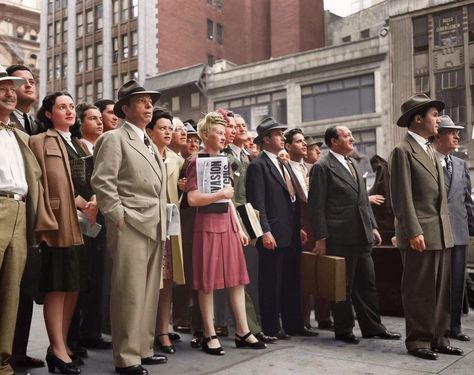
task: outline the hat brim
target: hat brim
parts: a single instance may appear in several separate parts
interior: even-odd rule
[[[24,78],[11,76],[0,77],[0,82],[9,81],[11,81],[14,85],[16,89],[26,83],[26,80]]]
[[[122,112],[122,107],[127,100],[129,98],[133,96],[142,95],[148,95],[151,97],[153,106],[157,102],[161,96],[160,92],[154,91],[137,91],[139,92],[134,92],[128,95],[127,95],[115,103],[113,111],[116,116],[124,120],[125,116],[125,115],[123,111]]]
[[[420,105],[415,106],[400,116],[396,123],[398,127],[407,127],[410,125],[408,122],[411,117],[417,112],[426,107],[436,107],[439,112],[440,112],[445,108],[445,104],[441,101],[436,100],[433,100],[423,103],[418,104]]]
[[[253,142],[259,144],[260,144],[263,142],[263,138],[270,132],[274,130],[283,130],[288,129],[288,126],[286,125],[278,124],[277,126],[273,127],[270,128],[261,134],[257,135],[254,139]]]
[[[439,132],[445,129],[450,130],[461,130],[465,128],[463,126],[453,125],[448,125],[450,126],[446,126],[440,127],[438,128],[438,132]]]

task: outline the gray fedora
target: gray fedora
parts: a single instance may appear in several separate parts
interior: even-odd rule
[[[149,95],[152,100],[152,104],[155,104],[159,99],[161,95],[158,91],[148,91],[143,87],[138,84],[138,82],[132,79],[128,81],[121,86],[118,91],[118,100],[114,106],[114,112],[117,117],[124,119],[125,115],[122,110],[122,106],[124,105],[126,100],[132,96],[139,95]]]
[[[434,100],[430,98],[425,94],[415,94],[402,104],[401,108],[402,114],[397,121],[397,125],[400,127],[407,127],[411,124],[408,123],[412,116],[422,109],[426,107],[436,107],[439,112],[444,109],[445,105],[442,101]]]
[[[263,139],[263,137],[269,133],[270,131],[280,129],[280,130],[284,130],[288,128],[288,126],[280,124],[279,123],[274,121],[271,117],[268,117],[261,121],[261,122],[257,127],[257,137],[254,138],[254,143],[262,143]]]
[[[318,141],[312,137],[311,136],[307,136],[306,135],[305,140],[307,144],[307,147],[313,146],[314,145],[318,145],[316,146],[321,147],[323,144],[323,142]]]
[[[11,81],[14,85],[16,89],[26,83],[26,80],[23,78],[18,77],[10,76],[6,70],[1,64],[0,67],[0,82],[5,81]]]
[[[441,115],[443,116],[439,116],[440,120],[439,129],[438,127],[438,132],[444,130],[442,129],[446,129],[453,130],[453,129],[458,130],[464,129],[464,127],[462,126],[456,125],[448,115]]]

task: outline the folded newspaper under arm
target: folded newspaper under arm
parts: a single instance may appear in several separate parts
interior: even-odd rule
[[[255,210],[251,204],[252,203],[247,203],[237,207],[237,211],[240,217],[244,229],[250,238],[251,239],[257,239],[263,235],[263,231],[261,227],[260,221],[259,214],[258,210]]]
[[[82,232],[85,236],[93,238],[97,237],[102,228],[102,224],[96,223],[91,226],[89,220],[84,214],[82,211],[78,210],[77,209],[77,213],[80,226]]]
[[[175,204],[167,204],[167,208],[166,212],[167,216],[167,234],[166,232],[167,239],[170,239],[170,236],[177,236],[181,235],[181,230],[180,215],[179,210]]]
[[[196,160],[196,167],[198,191],[204,193],[215,193],[231,183],[229,175],[229,167],[227,155],[210,156],[209,154],[199,154]],[[224,213],[228,211],[228,205],[231,199],[223,199],[209,205],[198,207],[198,212],[203,213]]]

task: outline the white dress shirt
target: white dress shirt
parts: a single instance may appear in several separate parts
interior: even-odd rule
[[[240,157],[242,150],[241,148],[233,144],[230,144],[229,147],[233,154],[236,158],[240,159]]]
[[[125,122],[125,124],[129,126],[137,135],[142,142],[144,142],[145,136],[145,132],[143,130],[136,126],[128,122]]]
[[[283,180],[285,180],[283,175],[279,160],[277,155],[274,154],[265,150],[262,151],[270,158],[270,159],[280,173],[283,178]]]
[[[28,191],[28,187],[26,179],[24,161],[17,139],[13,132],[13,131],[2,128],[0,130],[0,150],[2,150],[2,156],[0,159],[0,191],[16,193],[26,197]]]
[[[93,154],[94,144],[91,143],[91,142],[84,138],[81,138],[81,140],[86,146],[88,150],[91,155]]]
[[[419,135],[409,130],[408,129],[408,134],[414,138],[415,140],[423,149],[429,155],[427,143],[428,143],[428,139],[426,139]]]
[[[301,162],[293,161],[294,160],[289,160],[290,165],[298,180],[298,182],[303,189],[304,192],[306,196],[307,199],[308,195],[308,189],[306,177],[303,172],[301,165],[304,164],[304,160],[301,160]]]
[[[352,173],[348,165],[347,161],[343,155],[335,152],[333,150],[329,150],[330,153],[343,165],[350,174],[352,177]]]
[[[68,144],[74,150],[77,154],[77,152],[76,148],[72,142],[72,136],[70,132],[66,132],[56,129],[55,129],[58,133]]]

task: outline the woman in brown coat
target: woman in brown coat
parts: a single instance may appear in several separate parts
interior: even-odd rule
[[[30,146],[40,165],[42,172],[42,182],[45,191],[43,199],[44,214],[38,220],[36,229],[38,242],[42,244],[42,262],[40,288],[45,293],[44,306],[44,317],[50,343],[46,359],[50,373],[57,368],[61,373],[72,374],[79,374],[80,370],[74,363],[65,341],[80,290],[86,287],[87,280],[81,270],[80,263],[83,241],[76,210],[81,209],[86,216],[95,217],[96,207],[79,195],[75,196],[68,155],[68,148],[76,149],[80,145],[72,143],[69,128],[75,123],[76,117],[74,102],[69,94],[64,92],[57,92],[45,97],[37,117],[47,126],[47,132],[30,137]]]

